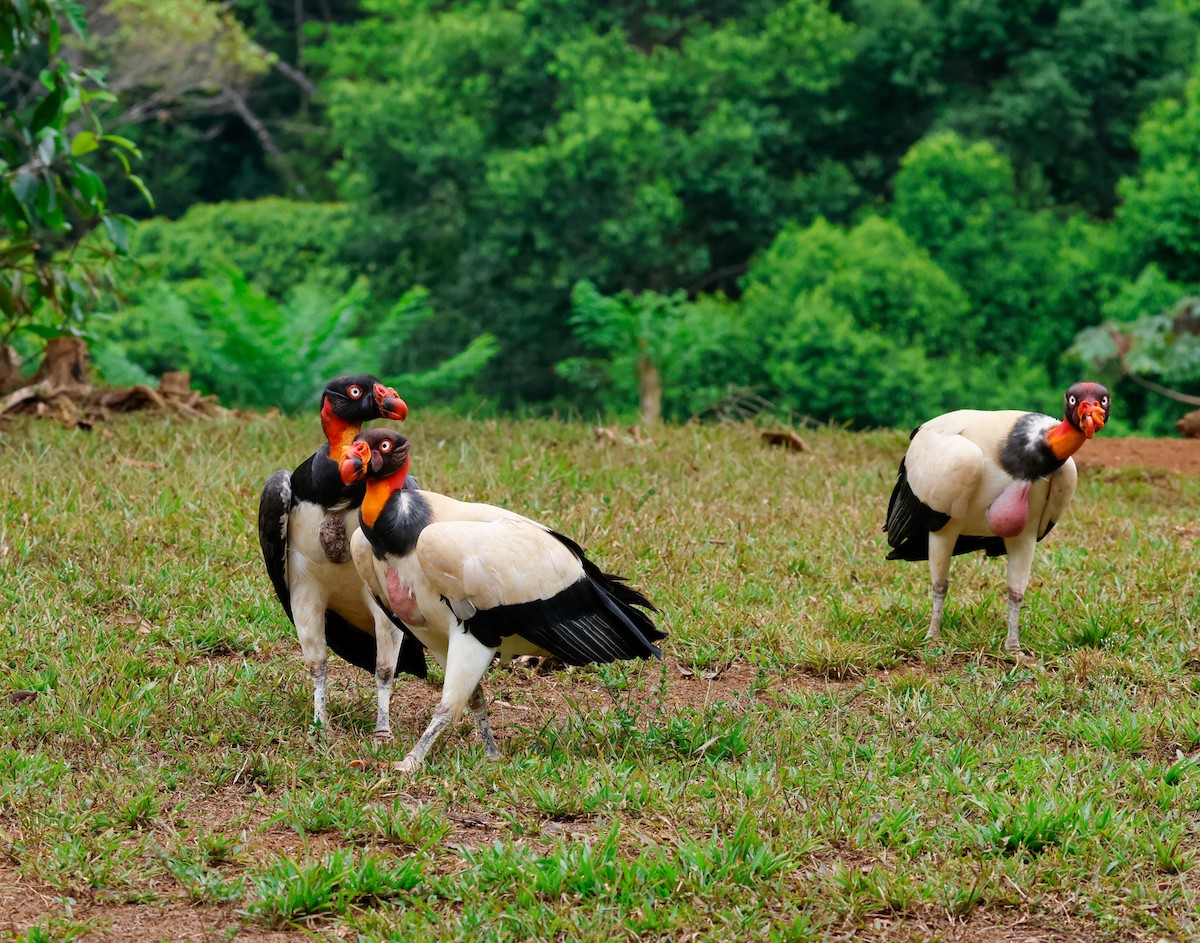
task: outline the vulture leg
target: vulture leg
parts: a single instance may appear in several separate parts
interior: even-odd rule
[[[401,631],[393,624],[388,616],[372,601],[369,605],[375,620],[375,635],[377,652],[375,676],[377,691],[377,715],[373,735],[376,740],[392,740],[390,720],[390,702],[395,670],[403,638]]]
[[[445,661],[445,677],[441,702],[435,709],[429,725],[412,749],[394,768],[402,774],[411,775],[420,767],[429,751],[452,721],[459,717],[479,687],[480,680],[493,659],[496,650],[483,644],[456,622],[452,622],[449,628],[448,648]]]
[[[1019,621],[1024,595],[1030,580],[1033,559],[1036,546],[1036,541],[1032,534],[1026,533],[1019,538],[1005,541],[1008,558],[1007,573],[1007,587],[1008,629],[1004,647],[1007,652],[1021,652],[1019,638]]]
[[[495,761],[502,758],[489,723],[486,697],[481,685],[477,685],[468,703],[475,716],[477,727],[483,743],[485,758]]]
[[[934,640],[939,638],[945,601],[948,591],[948,577],[952,555],[958,534],[950,525],[939,531],[929,533],[929,559],[931,579],[932,607],[931,618],[927,639]]]
[[[326,686],[328,675],[328,651],[325,638],[325,617],[326,601],[307,587],[293,594],[292,601],[294,621],[303,657],[313,683],[313,728],[317,736],[321,736],[328,725],[326,702]]]

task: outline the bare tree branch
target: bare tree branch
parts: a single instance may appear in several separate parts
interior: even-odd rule
[[[1125,369],[1124,375],[1139,385],[1147,389],[1176,401],[1191,405],[1200,406],[1200,397],[1178,392]]]
[[[258,138],[265,152],[271,156],[292,189],[302,198],[308,199],[307,191],[268,129],[250,107],[245,97],[236,88],[223,89],[223,95],[234,111]]]
[[[274,63],[274,67],[297,85],[310,97],[315,97],[319,94],[317,88],[298,68],[280,59]]]

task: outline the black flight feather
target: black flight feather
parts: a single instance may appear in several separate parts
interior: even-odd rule
[[[646,630],[636,625],[622,606],[586,576],[550,598],[481,610],[464,624],[467,629],[487,647],[499,648],[504,637],[518,635],[569,664],[578,665],[650,656],[661,657],[661,650],[646,639]],[[632,610],[645,623],[656,638],[663,637],[643,613]]]
[[[950,515],[932,509],[918,499],[908,483],[905,461],[902,457],[898,471],[898,479],[890,498],[885,525],[888,543],[893,548],[886,559],[921,560],[928,558],[928,533],[939,530],[949,522]]]
[[[268,575],[278,598],[290,621],[294,621],[290,600],[290,591],[286,581],[286,563],[288,518],[292,505],[291,474],[281,469],[269,477],[261,493],[258,517],[258,529],[260,545]]]
[[[662,651],[654,642],[667,637],[639,607],[658,611],[641,592],[626,585],[623,578],[604,573],[584,555],[579,545],[569,538],[554,531],[548,532],[576,554],[584,569],[584,577],[552,597],[480,611],[464,624],[485,645],[498,648],[503,637],[517,634],[569,664],[577,665],[641,657],[661,657]]]

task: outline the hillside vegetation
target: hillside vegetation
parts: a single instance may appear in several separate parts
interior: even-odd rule
[[[73,137],[75,99],[35,81],[49,41],[31,43],[10,67],[0,101],[13,118],[5,214],[36,263],[55,272],[56,294],[12,270],[0,286],[3,328],[33,368],[45,335],[86,329],[103,376],[121,385],[182,368],[229,406],[307,408],[329,375],[369,368],[469,409],[501,414],[600,414],[685,420],[753,401],[860,428],[903,426],[979,398],[1032,409],[1085,375],[1114,385],[1121,430],[1164,434],[1184,410],[1126,375],[1200,396],[1200,340],[1192,300],[1199,294],[1200,10],[1192,0],[1022,0],[1004,4],[914,0],[584,3],[579,0],[326,0],[283,4],[256,0],[100,0],[86,5],[87,38],[66,26],[81,11],[61,0],[37,0],[36,9],[58,13],[65,44],[58,67],[98,69],[74,75],[81,88],[102,72],[111,94],[87,99],[109,135]],[[71,248],[98,218],[108,221],[79,247],[114,246],[137,262],[110,269],[116,294],[85,278],[87,252],[54,256],[39,220]],[[69,175],[54,200],[49,175],[19,172],[50,116],[63,166],[88,163],[78,199]],[[136,146],[151,206],[122,163]],[[77,226],[60,210],[63,199],[88,211]]]
[[[527,669],[494,669],[486,682],[504,759],[487,765],[470,725],[457,726],[414,782],[388,771],[428,721],[438,686],[409,679],[396,685],[396,744],[372,747],[373,682],[343,665],[331,678],[331,737],[315,746],[306,737],[312,697],[293,632],[272,594],[255,545],[255,512],[261,481],[317,446],[314,421],[252,418],[186,426],[152,420],[120,421],[88,435],[37,423],[8,427],[0,452],[0,933],[21,940],[202,938],[212,927],[248,940],[344,936],[386,940],[678,939],[690,936],[783,940],[928,938],[1191,939],[1199,932],[1200,682],[1197,478],[1084,468],[1071,514],[1039,548],[1022,636],[1037,657],[1021,664],[999,654],[1004,628],[1003,564],[969,557],[955,560],[942,644],[926,649],[927,574],[923,565],[887,563],[880,527],[905,435],[807,429],[808,453],[769,448],[752,425],[688,425],[658,429],[643,443],[582,424],[459,418],[416,409],[410,422],[415,472],[426,486],[515,508],[576,537],[605,568],[628,576],[659,605],[666,660],[538,675]]]

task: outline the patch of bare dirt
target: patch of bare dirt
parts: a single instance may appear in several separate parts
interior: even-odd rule
[[[1083,447],[1075,456],[1076,463],[1081,467],[1125,468],[1140,467],[1163,470],[1184,474],[1200,474],[1200,439],[1171,439],[1109,438],[1098,436]]]
[[[161,902],[151,906],[105,899],[102,891],[67,892],[25,881],[6,864],[0,862],[0,938],[21,938],[28,928],[45,924],[54,918],[92,924],[93,928],[82,938],[86,940],[119,940],[131,943],[154,943],[164,940],[227,941],[235,934],[238,940],[273,943],[296,939],[301,933],[273,931],[254,925],[244,925],[231,908],[195,905],[185,900]]]

